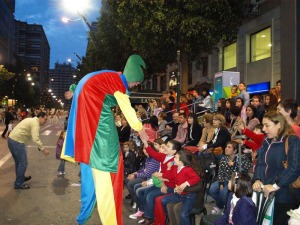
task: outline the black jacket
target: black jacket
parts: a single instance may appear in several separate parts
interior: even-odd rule
[[[231,140],[231,135],[227,129],[228,128],[223,127],[222,126],[217,134],[217,137],[215,142],[212,141],[207,145],[207,149],[211,148],[222,147],[223,151],[224,151],[226,147],[226,143]],[[214,141],[216,134],[215,132],[213,139]]]
[[[203,129],[201,125],[197,124],[192,126],[192,133],[191,130],[191,126],[189,123],[188,128],[188,129],[186,141],[185,145],[188,146],[197,146],[199,142],[202,135],[202,129]],[[193,137],[190,137],[191,136]]]

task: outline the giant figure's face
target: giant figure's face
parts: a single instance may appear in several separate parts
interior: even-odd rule
[[[129,89],[130,89],[139,85],[140,84],[139,80],[138,82],[128,82],[128,85]]]

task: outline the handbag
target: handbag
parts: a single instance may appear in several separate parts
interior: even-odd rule
[[[222,147],[215,147],[217,148],[212,148],[208,149],[208,152],[212,153],[216,156],[223,154],[223,150]]]
[[[298,176],[298,177],[295,181],[294,180],[291,184],[292,187],[296,189],[300,188],[300,176]],[[288,149],[289,151],[288,138],[290,137],[287,137],[285,143],[285,151],[288,158]],[[284,168],[287,169],[288,167],[288,160],[282,162]]]
[[[192,153],[198,152],[199,151],[198,147],[199,148],[198,146],[185,146],[183,147],[185,151],[186,150]]]
[[[214,154],[212,153],[203,152],[199,152],[198,157],[198,161],[200,165],[201,170],[204,171],[208,170],[209,172],[212,169],[216,169],[216,165],[217,161]]]

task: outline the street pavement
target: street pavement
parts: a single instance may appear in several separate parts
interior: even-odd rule
[[[80,178],[78,177],[79,165],[67,162],[66,165],[66,175],[57,176],[57,168],[60,161],[55,159],[55,148],[56,142],[60,133],[63,128],[63,118],[56,121],[48,122],[41,128],[40,137],[46,147],[50,152],[50,155],[44,157],[43,153],[38,151],[36,146],[32,143],[28,145],[28,165],[26,175],[31,175],[32,179],[26,183],[32,187],[28,190],[14,190],[13,183],[15,179],[14,164],[13,160],[7,146],[7,140],[0,137],[0,225],[76,225],[76,217],[80,209]],[[130,200],[123,199],[123,215],[124,225],[133,224],[138,224],[136,220],[129,219],[129,215],[135,213],[135,210],[130,207]],[[90,219],[85,225],[97,225],[101,224],[96,207]],[[209,213],[214,204],[210,203],[206,205]],[[0,135],[4,129],[4,124],[0,122]],[[199,224],[200,217],[196,215],[196,224]],[[126,187],[124,190],[124,197],[128,194]],[[97,207],[102,207],[100,203]]]

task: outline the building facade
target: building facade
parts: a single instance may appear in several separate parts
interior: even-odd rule
[[[25,66],[27,74],[30,73],[33,78],[33,82],[42,90],[48,85],[48,77],[50,58],[50,46],[43,28],[42,25],[34,24],[29,24],[25,22],[19,21],[15,21],[15,45],[16,47],[15,52],[19,60],[23,62]]]
[[[249,8],[249,16],[240,27],[236,41],[226,46],[220,43],[211,54],[204,54],[200,61],[192,63],[189,67],[190,71],[186,79],[190,90],[200,83],[214,83],[214,75],[221,71],[231,71],[240,72],[240,80],[248,84],[255,84],[263,82],[270,82],[270,87],[275,87],[276,81],[281,80],[282,84],[282,98],[294,98],[300,100],[300,70],[300,40],[299,36],[300,30],[300,1],[294,0],[253,0]],[[145,88],[151,88],[152,83],[156,83],[159,91],[174,89],[174,84],[177,84],[177,64],[167,66],[166,73],[162,76],[155,76],[156,81],[145,84]],[[160,88],[165,86],[166,89]],[[162,85],[165,81],[166,85]]]
[[[70,99],[69,101],[65,99],[64,95],[67,90],[69,90],[69,86],[74,83],[75,83],[76,79],[77,71],[71,64],[62,63],[64,64],[55,63],[55,68],[49,70],[49,89],[51,89],[51,94],[52,92],[54,97],[55,95],[58,102],[60,99],[63,103],[64,101],[64,107],[66,108],[70,108],[71,103]]]
[[[12,64],[16,63],[15,62],[13,55],[14,49],[14,37],[15,27],[14,20],[15,4],[15,0],[0,0],[0,66],[2,63],[2,65],[7,63]]]

